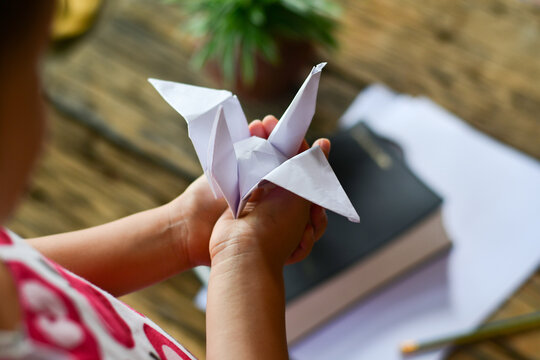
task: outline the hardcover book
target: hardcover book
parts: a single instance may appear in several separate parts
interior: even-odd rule
[[[316,244],[311,253],[304,261],[285,267],[284,271],[287,306],[287,338],[291,344],[359,299],[437,254],[449,248],[451,244],[442,227],[440,211],[442,199],[413,174],[406,164],[398,146],[376,135],[364,123],[360,122],[352,128],[337,134],[332,139],[332,148],[329,161],[342,185],[360,216],[361,223],[353,223],[334,213],[328,212],[328,226],[325,234]]]

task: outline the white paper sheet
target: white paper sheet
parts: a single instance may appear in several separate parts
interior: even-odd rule
[[[444,225],[455,246],[447,256],[436,260],[365,300],[291,348],[291,356],[295,359],[374,359],[395,360],[402,359],[398,346],[402,341],[410,339],[426,339],[475,327],[507,299],[540,264],[540,164],[535,160],[480,133],[427,99],[397,95],[380,86],[372,86],[360,95],[342,119],[343,126],[350,126],[360,119],[364,119],[376,132],[397,142],[403,147],[407,163],[415,173],[444,198],[443,211]],[[442,350],[410,357],[412,359],[440,359],[445,354]]]
[[[235,217],[238,217],[251,193],[265,181],[270,181],[298,195],[339,214],[346,216],[350,221],[359,222],[359,217],[344,191],[320,148],[312,148],[305,154],[296,154],[314,115],[319,81],[322,70],[326,63],[322,63],[314,67],[268,139],[250,137],[247,121],[237,97],[225,90],[216,90],[149,78],[149,81],[169,104],[187,120],[189,136],[193,143],[200,162],[215,196],[225,198]]]

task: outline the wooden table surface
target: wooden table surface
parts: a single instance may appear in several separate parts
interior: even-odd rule
[[[180,193],[201,171],[183,121],[146,82],[146,78],[153,77],[215,87],[204,73],[188,66],[195,43],[182,29],[184,19],[181,8],[155,0],[118,0],[106,4],[94,29],[69,48],[51,53],[44,65],[44,76],[51,130],[49,140],[29,193],[9,225],[15,231],[26,237],[67,231],[95,225],[168,202]],[[313,137],[330,133],[336,128],[336,121],[359,91],[370,82],[382,82],[399,91],[427,96],[484,132],[536,158],[540,158],[540,8],[531,2],[511,0],[443,1],[380,0],[364,1],[342,0],[344,9],[338,34],[339,49],[331,54],[319,53],[320,60],[330,60],[321,79],[317,112],[308,136]],[[128,304],[145,313],[182,342],[198,357],[205,358],[205,333],[204,314],[194,308],[192,300],[200,285],[192,272],[186,272],[166,281],[123,298]],[[540,330],[458,349],[450,355],[450,359],[540,359]],[[536,272],[492,317],[503,318],[540,309],[540,272]],[[271,113],[280,116],[294,94],[294,90],[279,99],[268,101],[241,101],[249,119]]]

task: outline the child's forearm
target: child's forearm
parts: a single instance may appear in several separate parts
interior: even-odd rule
[[[115,295],[121,295],[144,287],[173,275],[189,267],[186,253],[183,248],[182,243],[178,238],[186,224],[181,222],[175,222],[175,236],[172,237],[167,205],[143,212],[106,224],[83,230],[28,240],[30,244],[47,257]]]
[[[273,269],[255,256],[243,254],[237,256],[233,255],[222,261],[213,260],[208,292],[207,314],[206,318],[207,326],[207,359],[238,359],[287,359],[288,355],[285,331],[285,310],[284,289],[282,269]]]

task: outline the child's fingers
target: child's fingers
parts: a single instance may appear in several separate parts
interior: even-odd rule
[[[304,231],[301,242],[300,242],[295,250],[292,254],[287,261],[287,264],[291,264],[302,260],[309,255],[313,247],[316,240],[314,234],[314,229],[311,224],[307,224]]]
[[[331,144],[329,140],[325,138],[320,138],[315,141],[312,146],[319,146],[327,158],[328,158],[331,147]]]
[[[258,119],[253,121],[249,124],[249,130],[252,136],[255,136],[263,138],[267,138],[266,132],[264,128],[263,124],[260,119],[259,121]]]
[[[304,139],[302,142],[298,151],[298,153],[301,153],[309,149],[309,146],[306,140]]]
[[[278,123],[278,119],[274,116],[272,115],[269,115],[265,116],[262,122],[267,137],[269,136],[277,124]]]
[[[328,222],[327,215],[325,209],[318,205],[313,204],[311,205],[310,214],[311,224],[313,224],[315,241],[318,241],[324,233],[326,229]]]
[[[327,218],[325,209],[317,205],[312,204],[310,210],[310,218],[311,222],[306,225],[301,242],[287,261],[287,265],[298,262],[302,260],[309,255],[316,241],[318,241],[326,229],[327,223]]]
[[[256,188],[252,193],[248,201],[251,202],[258,202],[261,198],[264,193],[264,189],[262,188]]]

